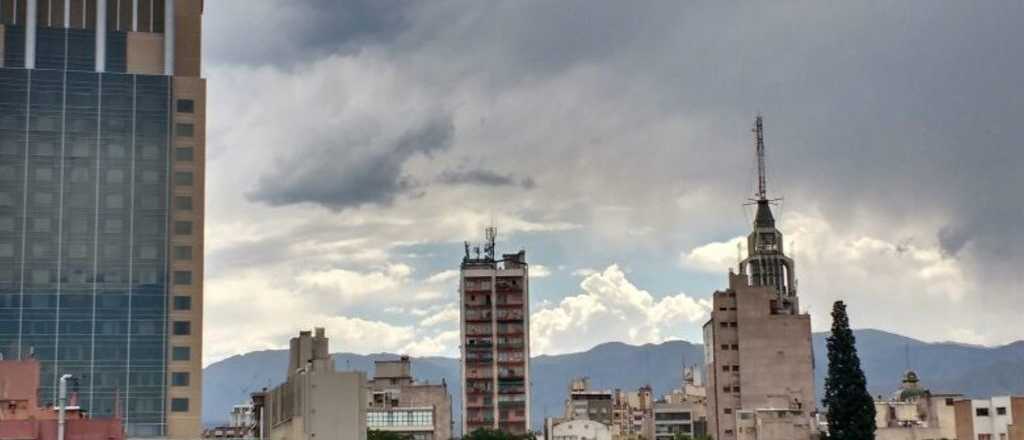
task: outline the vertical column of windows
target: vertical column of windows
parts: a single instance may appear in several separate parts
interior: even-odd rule
[[[22,276],[24,264],[24,242],[29,157],[28,152],[28,115],[27,110],[28,106],[30,71],[22,69],[0,69],[0,354],[6,359],[17,359],[24,355],[21,344],[23,317],[23,289]]]

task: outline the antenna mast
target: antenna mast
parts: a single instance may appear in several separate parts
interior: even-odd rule
[[[494,261],[495,257],[495,245],[497,233],[497,228],[493,225],[486,228],[485,231],[486,240],[485,247],[485,256],[489,261]]]
[[[762,115],[757,115],[755,122],[755,128],[756,150],[758,165],[758,191],[757,195],[759,201],[763,201],[767,200],[766,189],[766,176],[765,153],[763,126]]]

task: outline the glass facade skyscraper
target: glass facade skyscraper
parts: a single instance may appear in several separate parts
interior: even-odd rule
[[[0,0],[2,18],[2,65],[0,69],[0,355],[5,359],[35,358],[42,362],[40,402],[56,402],[57,380],[63,373],[76,376],[78,403],[93,416],[123,416],[130,437],[198,437],[201,387],[202,228],[205,84],[199,76],[199,34],[202,0]]]

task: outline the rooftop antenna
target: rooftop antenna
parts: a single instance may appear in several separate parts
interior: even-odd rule
[[[756,148],[758,171],[758,189],[757,193],[758,201],[767,201],[766,184],[766,175],[765,152],[763,126],[763,120],[762,115],[758,114],[755,121],[755,126],[754,130],[756,142]]]
[[[495,245],[497,233],[497,228],[493,224],[493,219],[492,224],[485,229],[485,235],[486,239],[485,248],[485,258],[493,262],[495,258]]]

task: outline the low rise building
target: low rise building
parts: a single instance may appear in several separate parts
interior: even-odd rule
[[[654,433],[650,438],[657,440],[671,440],[680,434],[692,437],[706,435],[706,409],[704,405],[692,402],[679,402],[673,403],[665,401],[660,401],[654,403]]]
[[[203,438],[258,438],[257,419],[252,402],[233,406],[228,424],[204,429],[202,435]]]
[[[550,418],[546,420],[545,439],[548,440],[612,440],[613,438],[611,431],[607,425],[596,421],[584,419],[578,419],[558,420]]]
[[[301,331],[299,337],[291,339],[287,380],[271,390],[253,394],[254,412],[261,415],[260,430],[264,438],[272,440],[366,440],[367,383],[364,372],[336,372],[328,351],[328,341],[323,328],[315,328],[315,336],[308,331]]]
[[[954,402],[955,412],[957,440],[1024,440],[1024,396],[999,396],[986,399],[965,399]]]
[[[15,361],[0,361],[0,439],[35,440],[58,440],[58,408],[49,405],[41,406],[38,400],[40,389],[40,363],[34,359]],[[115,409],[115,417],[91,418],[77,405],[77,396],[72,392],[65,407],[65,434],[63,440],[121,440],[125,438],[123,425],[119,409]]]
[[[444,380],[440,384],[418,383],[413,379],[411,372],[411,362],[409,356],[402,356],[396,360],[380,360],[375,362],[374,378],[369,382],[368,389],[367,426],[371,429],[396,433],[414,440],[446,440],[452,437],[453,426],[452,409],[452,400]]]
[[[908,370],[904,375],[900,389],[887,398],[880,397],[875,400],[876,420],[876,440],[939,440],[956,438],[955,401],[961,399],[963,395],[934,393],[920,386],[917,373]]]

